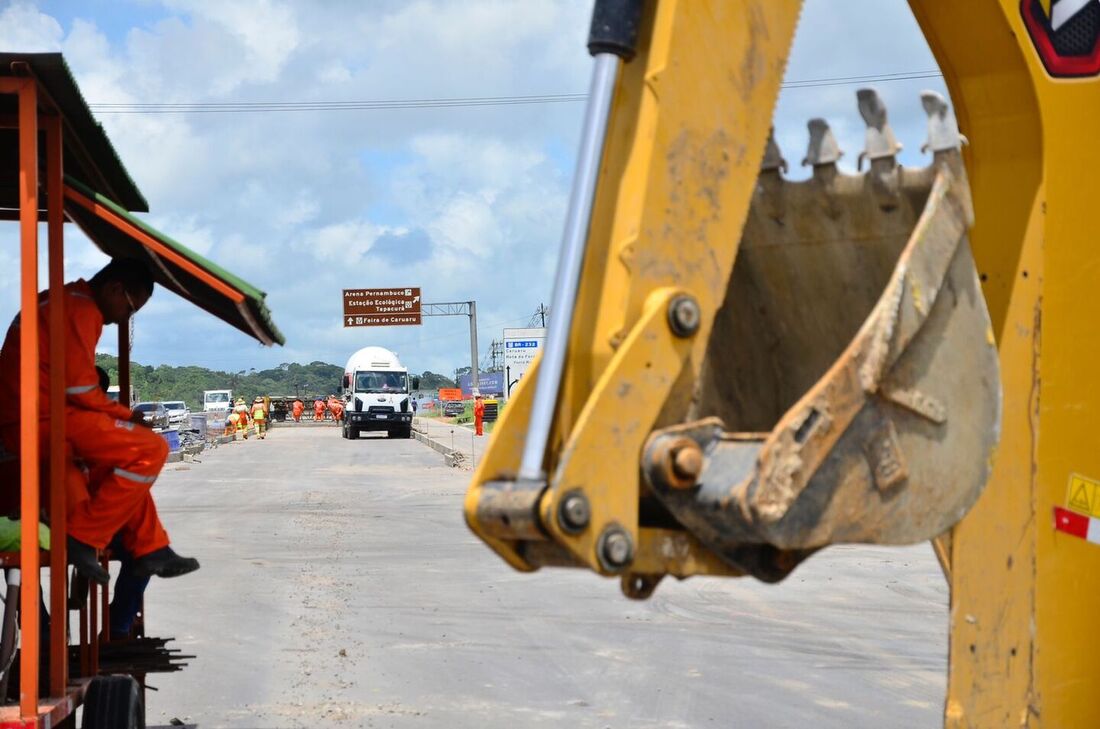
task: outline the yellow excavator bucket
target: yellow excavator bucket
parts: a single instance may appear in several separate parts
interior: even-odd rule
[[[783,179],[784,161],[770,139],[725,299],[717,311],[686,423],[655,429],[640,461],[652,494],[679,522],[728,563],[765,580],[782,579],[799,559],[821,546],[842,542],[904,544],[929,539],[947,531],[974,504],[988,477],[1000,420],[1000,386],[994,336],[966,235],[973,215],[956,132],[943,99],[929,91],[922,98],[930,117],[932,165],[920,169],[902,168],[883,105],[873,90],[861,90],[857,102],[867,124],[867,173],[848,176],[835,167],[840,152],[825,120],[811,120],[809,150],[803,163],[813,167],[813,178],[797,183]]]
[[[654,4],[629,28],[639,36],[636,62],[619,63],[636,52],[629,38],[599,34],[615,19],[593,17],[595,69],[580,159],[544,355],[511,398],[466,498],[466,522],[499,554],[517,569],[569,564],[620,577],[627,596],[645,598],[664,575],[745,574],[776,582],[817,549],[836,543],[913,543],[943,535],[974,505],[988,477],[998,437],[1001,396],[995,340],[967,238],[973,215],[958,129],[944,99],[929,91],[919,100],[928,115],[927,168],[903,168],[886,110],[874,90],[860,90],[855,105],[868,130],[856,175],[837,170],[841,152],[825,120],[811,120],[804,165],[813,168],[810,180],[786,180],[786,164],[758,108],[772,109],[798,10],[798,2],[746,2],[728,5]],[[704,86],[732,82],[741,98],[726,109],[711,102],[730,95]],[[719,46],[744,50],[717,56],[693,49]]]

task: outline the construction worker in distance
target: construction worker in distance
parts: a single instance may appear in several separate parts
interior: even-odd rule
[[[231,410],[227,418],[230,430],[230,434],[236,440],[239,429],[238,426],[241,416],[235,409]]]
[[[474,412],[475,432],[477,436],[483,436],[484,403],[480,394],[475,395]]]
[[[262,397],[258,396],[254,399],[251,411],[251,417],[255,427],[255,431],[258,439],[265,439],[266,435],[266,417],[267,415]]]
[[[149,266],[134,259],[114,259],[87,281],[82,279],[64,285],[63,303],[66,322],[65,367],[65,418],[68,559],[81,574],[103,585],[109,581],[109,573],[101,566],[97,553],[124,529],[136,576],[174,577],[200,568],[197,560],[180,556],[171,548],[169,538],[158,517],[150,491],[168,457],[168,442],[146,425],[142,414],[113,401],[100,388],[94,353],[105,323],[123,325],[150,299],[155,285]],[[8,406],[0,412],[0,441],[9,452],[20,453],[20,329],[24,324],[17,315],[0,350],[0,397]],[[51,303],[48,292],[41,292],[36,325],[39,329],[39,434],[44,471],[48,470],[47,453],[51,426],[49,397],[50,367],[48,324]],[[79,459],[99,481],[93,493],[88,488],[87,476],[74,459]],[[18,482],[0,487],[19,490]],[[48,477],[42,482],[48,495]]]
[[[292,405],[292,414],[295,422],[301,422],[301,417],[304,411],[304,403],[299,399],[295,399]]]
[[[328,409],[331,414],[335,424],[339,425],[343,418],[344,409],[341,401],[334,395],[330,395],[327,403]]]
[[[323,421],[325,408],[325,402],[319,398],[314,401],[314,421]]]
[[[243,397],[239,397],[235,404],[234,411],[238,416],[236,424],[236,430],[242,439],[248,440],[248,431],[250,423],[250,411]]]

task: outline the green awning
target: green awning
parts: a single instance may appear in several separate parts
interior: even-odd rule
[[[113,258],[128,257],[146,260],[154,272],[158,283],[266,345],[285,344],[285,339],[274,323],[265,302],[266,293],[220,267],[147,224],[104,196],[97,193],[70,176],[65,176],[65,212],[102,251]]]
[[[44,109],[56,108],[62,117],[65,172],[70,176],[108,196],[129,211],[148,212],[147,203],[125,168],[105,131],[92,115],[70,70],[61,53],[14,53],[0,52],[0,77],[30,75],[38,81],[40,95],[40,106]],[[18,209],[18,153],[17,130],[13,128],[0,129],[0,209]],[[10,94],[0,94],[0,115],[15,115],[18,100]]]

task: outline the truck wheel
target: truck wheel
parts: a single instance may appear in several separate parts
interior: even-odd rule
[[[408,439],[412,437],[412,430],[411,426],[409,426],[400,431],[400,438]]]
[[[348,433],[349,439],[359,439],[359,428],[354,427],[350,427]]]
[[[346,426],[341,427],[341,437],[344,439],[348,439],[349,435],[348,434],[348,430]]]
[[[82,729],[145,729],[145,709],[141,698],[138,684],[132,677],[124,675],[109,675],[92,678],[85,695],[83,707]]]

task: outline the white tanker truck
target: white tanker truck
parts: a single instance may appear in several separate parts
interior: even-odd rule
[[[419,378],[410,378],[407,369],[399,360],[397,354],[385,348],[371,346],[360,349],[351,356],[346,365],[342,383],[343,396],[346,404],[342,434],[344,438],[357,439],[362,431],[385,431],[390,437],[411,438],[413,413],[410,400],[410,391],[419,388]]]

